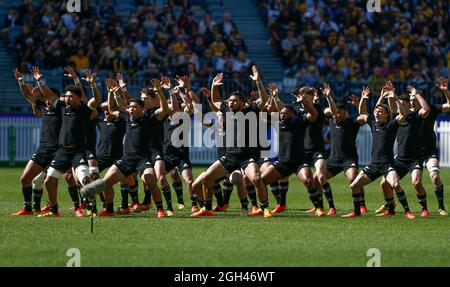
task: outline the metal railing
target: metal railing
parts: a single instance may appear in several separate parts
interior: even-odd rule
[[[10,166],[14,166],[18,162],[24,162],[28,161],[39,145],[40,136],[41,120],[38,118],[30,116],[0,116],[0,162],[8,162]],[[437,145],[441,166],[446,167],[450,167],[450,120],[438,120],[435,125],[435,129],[437,136]],[[359,158],[359,164],[364,165],[369,164],[371,159],[372,137],[369,125],[361,126],[357,139],[357,143]],[[190,149],[190,156],[192,164],[209,164],[215,161],[217,157],[216,148],[194,147]]]

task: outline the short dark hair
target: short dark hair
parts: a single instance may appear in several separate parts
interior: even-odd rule
[[[244,95],[239,91],[234,91],[236,92],[232,92],[229,97],[229,98],[233,96],[239,97],[238,98],[242,101],[246,100],[244,99]]]
[[[60,95],[60,94],[59,90],[53,87],[49,89],[55,94],[55,95],[59,97]]]
[[[296,91],[298,91],[297,94],[308,96],[313,96],[314,94],[314,90],[311,88],[307,86],[304,86],[300,88]]]
[[[286,105],[282,107],[284,108],[281,109],[285,108],[289,110],[293,113],[295,113],[295,110],[293,106],[289,104]]]
[[[130,100],[130,104],[134,102],[135,103],[136,103],[143,108],[144,108],[144,103],[141,99],[137,98],[134,98]]]
[[[390,110],[388,106],[385,104],[379,104],[375,106],[375,109],[379,107],[383,108],[388,114],[390,114]]]
[[[407,94],[401,94],[398,98],[399,100],[404,101],[409,101],[410,96]]]
[[[336,108],[338,109],[342,109],[347,110],[347,104],[343,102],[340,102],[336,103]]]
[[[77,95],[79,97],[83,96],[82,95],[82,91],[78,86],[72,85],[68,85],[67,87],[66,85],[65,92],[70,92]]]
[[[144,94],[151,98],[155,98],[156,96],[156,95],[155,91],[151,88],[142,88],[141,91],[141,93],[145,93]]]

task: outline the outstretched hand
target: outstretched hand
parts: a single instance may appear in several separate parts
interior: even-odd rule
[[[77,75],[75,71],[72,66],[66,66],[64,69],[64,71],[67,72],[63,75],[72,79],[76,79],[77,77]]]
[[[23,78],[23,76],[17,68],[13,69],[13,70],[16,80],[22,80]]]
[[[368,99],[370,94],[370,91],[369,87],[363,87],[361,94],[361,99]]]
[[[94,82],[95,84],[95,79],[93,75],[92,71],[86,71],[85,74],[85,78],[82,79],[84,80],[90,84],[91,86]]]
[[[250,75],[250,78],[255,81],[258,81],[260,78],[259,72],[255,64],[254,66],[253,64],[252,69],[252,75]]]
[[[118,81],[120,88],[123,89],[126,85],[126,84],[124,80],[123,75],[120,73],[118,73],[116,77],[116,78]]]
[[[321,88],[322,93],[326,96],[327,96],[327,97],[331,95],[331,86],[329,84],[325,83],[323,84],[323,88]]]
[[[395,89],[391,81],[387,81],[384,87],[383,86],[385,97],[388,98],[395,98]]]
[[[410,96],[415,96],[417,94],[417,90],[412,86],[408,86],[406,89],[408,92]]]
[[[304,95],[301,94],[298,89],[297,89],[293,91],[292,94],[296,100],[296,102],[300,102],[300,103],[304,101],[305,98]]]
[[[190,80],[189,76],[185,75],[183,76],[178,76],[176,77],[177,81],[178,82],[180,87],[184,87],[185,88],[190,89]]]
[[[274,83],[269,83],[268,86],[269,91],[272,96],[277,96],[279,94],[279,90],[278,86]]]
[[[199,91],[200,91],[201,94],[207,98],[209,98],[211,95],[210,91],[206,88],[205,87],[201,87]]]
[[[33,66],[31,70],[31,74],[32,73],[35,80],[38,81],[42,78],[42,75],[40,71],[39,67],[35,66]]]
[[[436,85],[439,89],[444,90],[442,91],[448,90],[448,84],[447,79],[441,76],[441,77],[438,78],[438,83]]]
[[[171,83],[170,78],[166,76],[162,76],[161,79],[161,84],[164,89],[169,90],[171,87]]]
[[[156,79],[152,79],[151,82],[154,88],[154,89],[159,90],[161,89],[161,84],[160,80]]]
[[[223,81],[223,73],[220,73],[218,74],[214,77],[212,82],[212,86],[219,86],[223,84],[222,79]]]

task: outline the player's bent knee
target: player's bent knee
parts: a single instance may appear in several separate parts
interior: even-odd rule
[[[47,177],[46,182],[47,180],[47,179],[52,178],[59,179],[59,178],[61,175],[61,173],[57,170],[52,167],[49,167],[47,173]]]
[[[43,171],[32,180],[32,188],[36,190],[42,190],[42,189],[46,175],[47,175],[45,171]]]
[[[237,171],[234,171],[234,172],[230,174],[229,179],[232,184],[236,184],[244,179],[243,178],[243,177],[241,173]]]
[[[79,166],[75,168],[75,173],[77,177],[80,184],[84,185],[90,182],[89,173],[89,169],[87,165],[79,165]]]

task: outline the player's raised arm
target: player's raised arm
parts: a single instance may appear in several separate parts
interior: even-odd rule
[[[204,96],[206,99],[210,107],[213,112],[218,112],[219,110],[213,103],[211,97],[211,92],[205,87],[201,87],[199,91],[200,91],[200,94]]]
[[[443,104],[442,108],[443,112],[450,112],[450,92],[448,88],[448,84],[447,80],[443,77],[439,77],[437,86],[444,94],[447,100],[447,103]]]
[[[223,73],[218,73],[213,79],[211,86],[211,100],[212,104],[216,107],[217,110],[220,110],[220,108],[222,101],[220,96],[219,87],[219,86],[223,84],[222,79],[223,81]]]
[[[375,106],[381,105],[384,104],[384,99],[385,101],[387,94],[388,96],[388,92],[386,90],[386,86],[384,86],[380,92],[380,95],[377,101]]]
[[[76,72],[72,66],[66,66],[64,69],[65,73],[64,76],[71,78],[74,82],[75,85],[81,89],[82,95],[82,101],[85,103],[87,103],[87,99],[86,94],[79,78],[78,77]]]
[[[367,101],[368,98],[369,100],[370,91],[369,87],[363,87],[361,94],[361,99],[360,101],[358,110],[360,115],[368,115],[366,103]],[[380,103],[381,104],[383,99],[379,99],[377,103],[377,104]],[[382,98],[381,95],[380,98]]]
[[[424,118],[428,117],[428,116],[430,112],[430,108],[428,104],[419,92],[412,86],[408,86],[406,89],[411,97],[415,97],[418,101],[421,107],[418,113],[420,117]]]
[[[54,103],[58,100],[59,96],[60,95],[56,95],[50,90],[52,89],[48,88],[43,79],[43,77],[38,67],[34,66],[33,68],[32,66],[31,73],[32,73],[35,80],[36,80],[41,91],[43,96],[48,100]]]
[[[273,99],[272,106],[272,112],[280,112],[281,108],[285,105],[283,103],[279,98],[279,90],[278,86],[274,83],[269,83],[268,85],[268,89],[270,94]]]
[[[13,71],[16,79],[18,82],[21,93],[28,102],[33,105],[36,103],[37,99],[37,98],[32,92],[32,86],[27,84],[25,84],[23,76],[16,67]]]
[[[384,91],[387,93],[386,98],[388,99],[388,103],[391,113],[392,114],[396,114],[398,113],[398,109],[396,103],[396,98],[395,89],[391,81],[387,81],[385,87]]]
[[[162,77],[161,78],[161,85],[164,90],[168,90],[170,97],[170,103],[169,105],[170,113],[175,113],[180,111],[180,110],[177,97],[179,92],[179,90],[178,86],[172,87],[170,78],[165,76],[164,76]]]
[[[337,108],[335,103],[332,97],[331,92],[332,92],[330,84],[324,83],[323,88],[321,88],[322,93],[324,94],[328,104],[328,107],[324,109],[324,114],[328,116],[335,115],[337,114]]]
[[[124,101],[125,101],[126,105],[129,105],[131,99],[131,95],[129,93],[126,88],[126,82],[125,82],[122,74],[118,73],[116,77],[116,78],[118,81],[118,83],[122,92]]]
[[[349,103],[353,106],[359,111],[360,100],[356,95],[352,94],[349,98]],[[363,125],[367,123],[367,118],[368,118],[367,114],[360,114],[356,117],[356,121],[357,121],[359,125]]]
[[[160,106],[155,112],[156,118],[160,121],[164,119],[165,117],[169,112],[169,107],[166,99],[163,93],[160,80],[158,79],[152,79],[152,84],[154,88],[154,90],[157,95],[159,100]]]
[[[178,81],[179,93],[180,97],[184,103],[184,107],[183,107],[185,112],[191,114],[193,113],[193,102],[191,96],[191,92],[195,94],[191,89],[191,85],[189,76],[185,75],[180,77],[178,76],[176,77],[177,83]]]
[[[112,87],[110,85],[108,89],[107,87],[108,97],[108,109],[109,113],[117,117],[119,116],[119,112],[116,108],[117,103],[114,96],[115,92],[121,87],[115,86],[117,87]]]
[[[116,104],[120,111],[125,112],[127,112],[127,110],[129,106],[125,100],[122,95],[120,87],[115,81],[110,78],[111,79],[106,79],[106,83],[105,81],[107,91],[108,93],[111,91],[114,98]]]
[[[258,93],[260,101],[259,104],[259,108],[262,109],[266,103],[268,99],[268,95],[267,91],[264,86],[261,79],[260,74],[255,64],[252,67],[252,75],[250,75],[250,78],[255,81],[258,89]]]
[[[397,96],[393,93],[389,93],[387,97],[389,100],[389,98],[393,98],[395,101],[399,113],[395,118],[395,119],[397,122],[397,123],[401,124],[405,122],[408,112],[400,102]]]
[[[361,125],[362,125],[366,124],[368,119],[368,115],[366,103],[370,95],[370,91],[369,87],[363,87],[361,94],[361,98],[359,101],[355,95],[354,94],[351,98],[353,105],[357,104],[358,111],[359,115],[357,117],[357,122]]]
[[[307,112],[306,117],[309,122],[313,122],[317,119],[318,113],[318,112],[314,106],[312,96],[307,94],[306,92],[307,90],[303,91],[305,92],[300,92],[299,90],[295,90],[292,94],[296,99],[296,101],[301,103],[305,108]]]
[[[98,106],[101,102],[101,95],[96,85],[95,79],[92,72],[91,71],[87,71],[86,74],[86,78],[83,79],[87,82],[88,82],[91,88],[93,96],[93,98],[88,101],[88,107],[92,110],[96,110]]]

